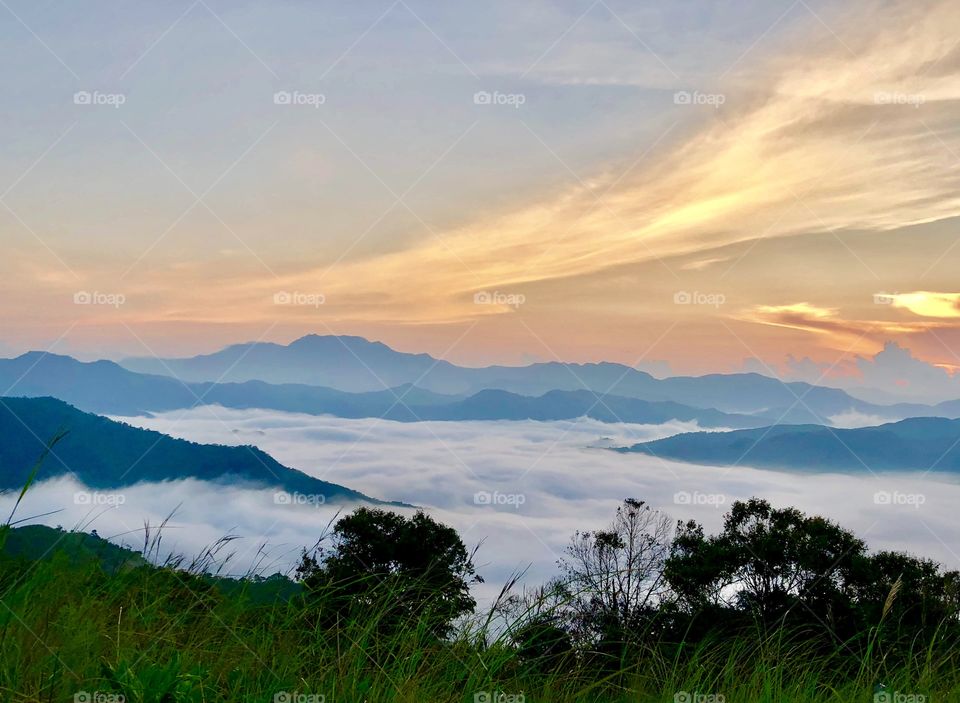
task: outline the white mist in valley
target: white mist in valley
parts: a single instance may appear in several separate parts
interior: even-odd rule
[[[357,420],[266,411],[206,407],[145,417],[119,418],[126,422],[197,442],[258,446],[284,464],[379,499],[413,504],[458,530],[468,547],[479,546],[475,562],[486,583],[475,592],[482,601],[492,597],[512,573],[526,570],[525,583],[540,583],[557,574],[556,562],[574,531],[604,528],[622,498],[642,499],[679,520],[696,519],[712,531],[721,527],[723,515],[733,500],[756,496],[830,517],[860,535],[872,549],[899,549],[934,558],[955,569],[960,561],[950,545],[959,543],[960,525],[953,519],[960,496],[960,481],[945,475],[800,474],[735,467],[695,466],[608,449],[697,429],[684,422],[655,426],[602,423],[587,419],[565,422],[506,421],[401,423],[371,419]],[[162,551],[195,555],[224,535],[239,536],[223,553],[234,553],[225,570],[236,575],[255,565],[268,572],[291,569],[303,548],[313,545],[337,514],[353,506],[325,503],[322,497],[278,495],[274,490],[187,480],[133,486],[119,491],[93,493],[69,478],[63,477],[33,486],[18,511],[18,518],[57,511],[35,521],[96,530],[101,535],[139,548],[145,521],[155,526],[175,511],[164,532]],[[16,496],[0,496],[0,509],[10,511]]]

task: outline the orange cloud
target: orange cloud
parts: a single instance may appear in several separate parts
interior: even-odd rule
[[[868,342],[878,349],[882,346],[882,341],[897,335],[922,333],[934,329],[954,327],[950,323],[929,321],[906,322],[883,320],[856,320],[842,318],[838,309],[821,307],[804,302],[775,306],[754,306],[743,313],[739,319],[760,324],[798,330],[829,337],[828,343],[835,348],[842,349],[862,341]]]
[[[901,294],[893,294],[891,302],[895,307],[907,310],[919,316],[938,318],[960,318],[960,293],[943,293],[923,291]]]

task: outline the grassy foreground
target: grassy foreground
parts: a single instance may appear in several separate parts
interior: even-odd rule
[[[94,537],[39,528],[25,528],[37,532],[27,541],[20,530],[8,530],[0,577],[0,699],[7,701],[66,701],[89,702],[274,701],[278,703],[389,701],[417,702],[658,701],[735,703],[875,700],[874,687],[881,679],[886,686],[877,701],[960,701],[960,661],[954,648],[922,647],[898,659],[898,670],[886,671],[882,644],[874,641],[853,671],[844,646],[824,650],[786,632],[744,632],[690,648],[650,649],[614,666],[568,660],[546,664],[522,658],[502,627],[498,635],[485,617],[462,623],[452,637],[439,641],[426,626],[414,622],[400,629],[381,627],[396,594],[385,592],[360,604],[333,627],[317,620],[287,579],[258,579],[230,582],[192,573],[182,565],[153,566]],[[23,553],[40,538],[59,545],[47,555]]]

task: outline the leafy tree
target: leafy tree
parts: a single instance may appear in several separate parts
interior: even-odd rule
[[[392,629],[423,618],[438,637],[448,634],[453,620],[473,610],[476,604],[469,591],[470,584],[483,581],[477,575],[470,555],[454,529],[439,523],[419,510],[412,518],[379,509],[362,507],[337,522],[332,532],[332,545],[314,554],[305,553],[298,570],[298,575],[310,593],[323,599],[325,614],[333,618],[346,616],[350,611],[371,617],[379,615],[381,626]]]
[[[708,537],[697,522],[680,524],[664,572],[673,592],[678,613],[673,617],[687,637],[705,636],[711,630],[756,622],[768,627],[788,625],[839,640],[849,647],[850,640],[872,630],[906,640],[921,634],[931,639],[945,623],[955,623],[960,607],[960,574],[942,571],[937,563],[896,552],[867,553],[864,542],[838,525],[822,517],[806,515],[793,508],[776,509],[763,499],[734,503],[719,534]]]
[[[942,572],[939,564],[931,560],[898,552],[884,551],[874,555],[864,563],[856,576],[856,595],[861,613],[861,621],[864,626],[881,628],[888,637],[893,633],[908,633],[912,636],[922,632],[931,635],[946,622],[956,623],[960,605],[959,595],[960,575],[955,571]]]
[[[666,576],[677,596],[692,609],[721,605],[745,611],[767,624],[790,615],[800,619],[819,620],[829,628],[840,611],[847,612],[855,592],[855,575],[863,569],[867,558],[865,544],[851,533],[826,518],[806,515],[793,508],[775,509],[766,500],[752,499],[746,502],[737,501],[725,517],[721,534],[707,537],[698,524],[691,522],[680,526],[666,566]]]

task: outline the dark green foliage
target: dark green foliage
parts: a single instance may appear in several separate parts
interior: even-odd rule
[[[122,569],[146,565],[146,561],[141,554],[130,549],[118,546],[93,534],[65,531],[61,528],[53,528],[37,525],[29,525],[8,531],[1,559],[22,559],[28,561],[48,560],[59,554],[65,555],[74,564],[90,562],[98,564],[109,574]]]
[[[408,518],[379,510],[362,508],[338,521],[327,548],[306,557],[301,570],[309,588],[305,593],[283,576],[235,580],[145,563],[140,555],[91,536],[35,526],[9,530],[0,566],[0,700],[62,701],[84,693],[123,697],[130,703],[197,703],[211,701],[424,701],[459,703],[495,690],[519,700],[592,703],[685,700],[681,693],[720,694],[726,703],[794,702],[871,700],[875,688],[948,701],[960,693],[960,634],[957,630],[958,577],[930,561],[890,552],[870,554],[858,538],[829,521],[755,500],[734,505],[719,534],[709,535],[696,524],[682,525],[661,560],[661,517],[639,501],[626,501],[608,529],[579,535],[572,543],[588,561],[570,564],[563,579],[541,590],[501,625],[491,617],[469,618],[473,605],[466,584],[475,577],[471,559],[454,531],[421,514]],[[622,576],[632,568],[630,599],[617,584],[608,594],[581,592],[585,563],[602,584],[604,567]],[[642,549],[627,549],[631,533]]]
[[[556,670],[575,663],[575,648],[573,639],[561,619],[555,616],[539,615],[526,621],[511,634],[511,640],[516,648],[518,660],[535,671],[543,672]]]
[[[207,698],[204,692],[204,669],[198,665],[189,670],[185,671],[179,654],[175,654],[165,665],[149,662],[121,660],[114,665],[104,664],[104,683],[109,690],[116,692],[124,697],[124,703],[203,703]]]
[[[764,622],[772,622],[799,602],[825,609],[833,599],[852,597],[852,578],[858,562],[865,554],[865,544],[850,533],[824,518],[807,516],[795,509],[774,509],[765,501],[753,499],[748,502],[736,502],[725,519],[723,531],[718,535],[706,538],[698,525],[688,523],[679,527],[666,568],[667,577],[671,585],[692,608],[721,601],[725,590],[735,587],[734,606],[756,614]]]
[[[333,546],[323,551],[321,561],[306,553],[298,571],[310,593],[336,594],[333,603],[328,599],[318,611],[325,620],[341,619],[357,608],[369,608],[389,595],[390,609],[381,619],[384,626],[393,629],[424,619],[438,636],[448,635],[452,620],[473,610],[476,604],[469,591],[469,584],[480,581],[466,548],[455,530],[438,523],[420,510],[411,518],[379,509],[360,508],[337,522],[332,534]]]
[[[937,563],[902,553],[883,552],[870,555],[863,541],[826,518],[806,515],[793,508],[778,509],[761,499],[734,503],[719,534],[708,537],[696,522],[679,525],[664,572],[676,599],[670,620],[675,632],[684,634],[741,631],[757,626],[766,631],[786,628],[807,633],[810,640],[861,652],[871,644],[866,634],[877,626],[906,637],[901,648],[887,655],[892,659],[904,655],[912,637],[929,643],[942,636],[958,637],[958,573],[944,572]],[[704,630],[704,622],[713,623]]]

